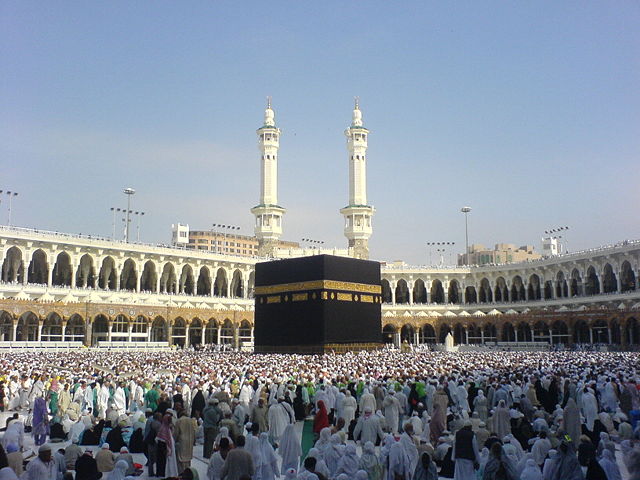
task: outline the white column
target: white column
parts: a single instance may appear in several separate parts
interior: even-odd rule
[[[468,346],[469,342],[469,334],[468,327],[465,327],[465,342]]]
[[[39,321],[38,326],[38,334],[37,339],[38,341],[42,341],[42,334],[43,322]]]
[[[17,320],[13,320],[13,324],[12,326],[13,332],[12,341],[16,341],[17,329],[18,324],[17,326],[18,321]]]
[[[608,339],[608,343],[611,344],[612,342],[612,334],[611,327],[609,326],[607,327]]]
[[[392,282],[394,283],[390,283],[390,287],[392,300],[392,304],[396,305],[396,288],[397,286],[396,282]]]
[[[414,304],[414,295],[413,288],[414,286],[412,281],[411,283],[407,283],[407,286],[409,294],[409,304],[412,305]]]
[[[481,339],[481,344],[484,344],[485,343],[484,336],[484,328],[482,327],[480,327]]]
[[[132,333],[133,325],[131,321],[129,322],[128,323],[127,332],[128,340],[129,344],[132,340]]]
[[[218,326],[217,333],[217,344],[220,345],[221,341],[221,326]]]
[[[592,327],[589,327],[590,343],[593,344],[593,331]]]
[[[112,341],[112,329],[113,325],[110,321],[108,328],[108,334],[107,341],[110,342]]]
[[[515,340],[516,344],[519,340],[518,339],[518,329],[516,328],[514,328]]]

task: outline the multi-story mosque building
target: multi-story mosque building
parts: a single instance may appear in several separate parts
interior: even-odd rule
[[[251,256],[206,250],[127,243],[88,236],[63,234],[13,227],[0,227],[0,348],[77,348],[88,346],[115,348],[165,348],[173,346],[220,344],[251,348],[253,337],[254,264],[269,259],[325,253],[368,259],[374,208],[368,204],[366,190],[366,156],[369,131],[363,125],[362,114],[356,101],[351,126],[346,130],[350,183],[348,204],[339,211],[345,218],[344,232],[349,246],[342,250],[285,248],[280,241],[286,212],[277,199],[277,167],[280,133],[269,101],[263,124],[257,131],[261,160],[261,191],[258,205],[252,208],[259,256]],[[442,344],[450,332],[461,349],[477,348],[480,344],[513,348],[546,348],[555,344],[608,344],[611,348],[640,349],[640,241],[627,241],[613,245],[517,263],[448,267],[424,267],[390,264],[381,266],[383,302],[381,327],[386,343]]]

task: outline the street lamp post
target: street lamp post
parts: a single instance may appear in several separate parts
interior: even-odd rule
[[[440,256],[440,265],[444,264],[444,254],[446,250],[449,246],[454,246],[456,242],[428,242],[426,243],[429,248],[429,265],[433,264],[432,263],[432,247],[434,246],[439,247],[435,250]]]
[[[12,202],[13,198],[17,196],[18,192],[7,191],[5,192],[8,197],[9,202],[8,205],[8,218],[7,225],[11,227],[12,206]],[[4,190],[0,190],[0,194],[2,194]]]
[[[212,224],[213,229],[214,228],[216,246],[216,253],[218,253],[217,244],[217,228],[221,229],[223,234],[223,247],[222,252],[223,254],[228,252],[228,249],[226,243],[227,236],[226,231],[228,230],[232,231],[236,230],[240,230],[239,226],[232,225],[218,224]]]
[[[137,211],[133,213],[137,216],[137,220],[136,233],[137,243],[141,242],[140,241],[140,229],[141,217],[146,213],[141,211]]]
[[[112,225],[112,241],[115,241],[116,221],[116,214],[122,211],[122,209],[114,207],[109,208],[113,214]]]
[[[130,215],[131,211],[130,206],[131,197],[135,192],[134,188],[127,187],[123,191],[127,196],[127,207],[126,211],[125,230],[125,243],[129,243],[129,233]]]
[[[461,208],[461,212],[465,214],[465,248],[466,246],[465,254],[465,265],[469,264],[468,259],[469,252],[468,239],[468,213],[472,211],[471,207],[465,206]]]

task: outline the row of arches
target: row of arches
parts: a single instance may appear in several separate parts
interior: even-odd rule
[[[640,345],[640,322],[635,316],[622,321],[615,319],[597,319],[591,322],[579,319],[574,322],[559,320],[548,322],[540,320],[531,322],[527,321],[510,321],[480,324],[474,323],[459,323],[424,324],[420,326],[409,324],[400,325],[388,323],[383,326],[383,342],[388,343],[431,344],[443,343],[450,332],[456,345],[467,344],[490,344],[498,342],[540,342],[550,344],[595,344],[599,343],[619,345]]]
[[[2,281],[8,283],[13,282],[54,286],[65,286],[73,288],[90,288],[127,291],[243,298],[249,298],[253,295],[254,281],[254,271],[246,275],[240,268],[229,272],[224,267],[212,268],[203,265],[198,269],[187,263],[178,268],[172,261],[158,262],[149,259],[140,265],[131,258],[126,258],[120,267],[112,256],[107,256],[97,261],[89,254],[85,254],[80,257],[76,266],[72,265],[71,256],[65,251],[58,253],[51,269],[47,254],[40,248],[33,252],[25,269],[22,251],[15,246],[8,250],[2,265]]]
[[[548,300],[613,293],[624,293],[637,290],[636,276],[629,261],[623,261],[619,274],[615,273],[610,263],[605,264],[600,276],[594,266],[589,266],[583,279],[578,268],[572,270],[568,277],[561,271],[557,272],[554,279],[545,280],[535,273],[530,275],[526,281],[519,275],[514,275],[508,283],[504,276],[498,276],[492,283],[486,276],[472,285],[463,285],[460,280],[454,279],[447,282],[435,278],[429,285],[422,279],[416,279],[413,284],[402,277],[393,284],[387,279],[382,279],[382,294],[384,303],[403,304],[455,304],[498,303],[541,300]]]
[[[11,342],[82,342],[87,345],[95,346],[100,342],[167,342],[172,345],[189,346],[212,344],[224,344],[237,346],[253,342],[253,325],[247,318],[235,323],[229,318],[220,319],[212,318],[205,321],[197,317],[188,320],[179,316],[169,321],[162,316],[148,317],[141,315],[131,318],[121,314],[111,318],[105,314],[98,314],[88,322],[79,314],[74,314],[65,320],[56,312],[51,312],[42,319],[29,310],[16,318],[10,313],[3,310],[0,314],[0,341]]]

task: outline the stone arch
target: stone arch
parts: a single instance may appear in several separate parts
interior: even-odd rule
[[[409,291],[406,280],[400,279],[397,283],[395,294],[396,304],[409,304]]]
[[[446,338],[449,333],[453,333],[449,325],[445,323],[444,323],[440,325],[438,340],[439,338],[439,343],[444,344]]]
[[[217,322],[215,318],[210,318],[206,325],[205,332],[205,344],[218,344],[218,336],[219,328]]]
[[[508,288],[505,281],[504,277],[501,276],[496,279],[496,282],[494,292],[494,296],[495,302],[508,302]]]
[[[233,344],[234,338],[234,328],[232,323],[230,319],[226,318],[223,322],[220,329],[220,342],[223,344]]]
[[[13,341],[13,317],[8,311],[0,310],[0,341]]]
[[[131,329],[132,337],[133,341],[146,341],[148,334],[148,319],[143,315],[138,315],[133,321],[131,325]]]
[[[486,323],[483,328],[484,342],[494,343],[498,341],[497,326],[493,323]]]
[[[397,328],[393,325],[392,324],[388,324],[383,327],[383,328],[382,332],[383,342],[387,344],[392,344],[394,341],[394,336],[397,332]]]
[[[402,326],[400,334],[401,339],[401,343],[405,343],[411,344],[415,343],[415,329],[412,325],[408,324],[406,324]]]
[[[473,323],[467,324],[467,332],[468,340],[470,344],[477,344],[482,342],[482,334],[481,327]]]
[[[214,285],[214,296],[223,297],[228,297],[228,283],[226,270],[220,266],[217,271],[215,280]]]
[[[24,274],[24,263],[22,250],[15,246],[8,249],[2,265],[2,282],[9,283],[17,282],[22,283]],[[45,278],[45,284],[46,282],[46,276]]]
[[[585,292],[584,291],[585,296],[595,295],[600,293],[600,283],[597,276],[596,270],[594,266],[589,266],[586,275],[584,288]]]
[[[177,279],[176,275],[175,266],[170,262],[166,262],[163,268],[160,280],[160,292],[164,293],[177,294]]]
[[[524,284],[521,277],[517,275],[512,278],[511,297],[512,302],[522,301],[526,300],[526,296]]]
[[[421,342],[423,343],[436,344],[436,332],[432,324],[424,324],[421,329]]]
[[[211,296],[211,276],[209,268],[206,266],[202,266],[199,271],[196,287],[196,294],[203,296]]]
[[[618,291],[617,284],[617,279],[612,267],[610,263],[606,263],[603,270],[602,289],[603,293],[610,293]]]
[[[512,323],[511,322],[507,322],[503,324],[501,335],[501,341],[506,342],[514,342],[516,341],[515,334],[515,329]]]
[[[609,344],[608,325],[606,321],[607,320],[599,319],[592,322],[591,328],[593,339],[593,343],[600,344]]]
[[[47,284],[48,280],[48,261],[46,253],[42,249],[38,249],[33,252],[28,269],[27,281],[31,284]]]
[[[118,314],[111,323],[111,341],[128,341],[129,337],[130,321],[128,317],[122,314]]]
[[[102,289],[115,290],[117,283],[117,275],[115,267],[115,262],[113,258],[108,256],[103,259],[99,274],[98,286]]]
[[[625,260],[622,264],[620,269],[621,281],[621,292],[634,291],[636,290],[636,279],[635,274],[631,266],[630,262]]]
[[[382,291],[382,299],[384,303],[392,303],[392,295],[390,285],[388,280],[386,279],[382,279],[381,283]]]
[[[549,327],[544,321],[540,320],[535,323],[533,327],[534,341],[539,342],[549,342]]]
[[[89,254],[84,254],[80,259],[76,274],[76,288],[95,288],[96,277],[93,257]]]
[[[474,286],[467,286],[465,290],[465,295],[466,303],[469,304],[473,304],[477,303],[477,295],[476,290]]]
[[[569,297],[569,287],[563,271],[558,271],[556,278],[556,284],[555,289],[556,297],[558,298]]]
[[[580,273],[577,268],[572,270],[570,284],[569,292],[569,296],[572,297],[582,295],[583,289],[582,279]]]
[[[120,290],[132,291],[136,291],[137,285],[137,270],[136,265],[133,259],[129,258],[124,262],[121,272],[120,279]]]
[[[444,289],[442,283],[439,279],[434,279],[432,282],[430,294],[431,303],[440,304],[444,304],[445,300]]]
[[[231,284],[231,297],[236,298],[243,298],[243,279],[242,272],[238,269],[236,269],[233,274]]]
[[[620,322],[616,319],[612,319],[610,322],[611,336],[611,343],[615,344],[619,344],[618,345],[622,343],[622,339]]]
[[[70,257],[68,253],[63,251],[58,254],[53,268],[52,277],[52,285],[59,286],[71,286],[72,270],[71,261]]]
[[[565,321],[557,320],[551,325],[552,341],[553,344],[557,344],[559,343],[566,344],[570,343],[569,338],[568,327]]]
[[[65,328],[64,335],[64,341],[69,342],[83,342],[85,337],[85,322],[83,318],[78,314],[73,314],[68,320]]]
[[[626,326],[628,344],[633,345],[640,345],[640,327],[639,323],[636,318],[632,317],[627,319]]]
[[[574,343],[583,344],[590,343],[590,335],[588,326],[584,320],[580,319],[580,320],[576,321],[574,325],[574,330],[573,337]]]
[[[44,320],[42,326],[41,332],[40,341],[54,341],[58,342],[62,341],[63,337],[63,332],[62,319],[59,314],[55,312],[51,312]]]
[[[172,334],[172,344],[184,347],[187,340],[186,335],[187,329],[185,320],[181,317],[176,317],[172,323],[171,336]]]
[[[255,284],[255,271],[251,271],[249,275],[248,286],[247,298],[254,298]]]
[[[238,340],[240,344],[247,343],[249,344],[253,342],[252,327],[249,321],[245,319],[246,320],[242,320],[238,329]]]
[[[493,300],[492,289],[489,281],[486,277],[481,280],[480,284],[479,293],[479,303],[491,303]]]
[[[151,330],[150,341],[153,342],[159,343],[168,341],[168,326],[166,320],[161,316],[156,316],[153,321],[151,325]]]
[[[16,341],[38,341],[39,319],[34,313],[29,311],[22,314],[18,320],[16,332]]]
[[[182,269],[180,277],[179,291],[184,294],[193,295],[194,293],[195,283],[193,271],[191,265],[185,264]]]
[[[529,324],[523,321],[518,324],[516,328],[518,336],[518,342],[532,342],[532,332],[531,328]]]
[[[541,292],[541,284],[540,277],[535,273],[529,276],[529,282],[527,290],[527,296],[528,300],[541,300],[542,297]]]
[[[452,280],[449,282],[448,295],[448,302],[452,304],[461,304],[460,291],[460,286],[458,280]]]
[[[456,323],[454,327],[453,332],[454,344],[458,345],[467,343],[466,342],[466,333],[464,328],[460,323]]]
[[[199,318],[195,317],[191,321],[189,328],[189,337],[188,342],[189,346],[193,346],[200,345],[202,341],[203,322]]]
[[[100,341],[107,341],[108,337],[109,325],[110,322],[107,316],[103,314],[99,314],[94,317],[92,324],[91,339],[92,337],[92,344],[95,345]]]
[[[423,279],[418,279],[414,282],[413,293],[413,304],[426,304],[428,300],[426,288]]]
[[[140,290],[143,292],[150,292],[157,293],[158,276],[157,271],[156,264],[152,260],[148,260],[144,265],[141,277],[140,284]]]

